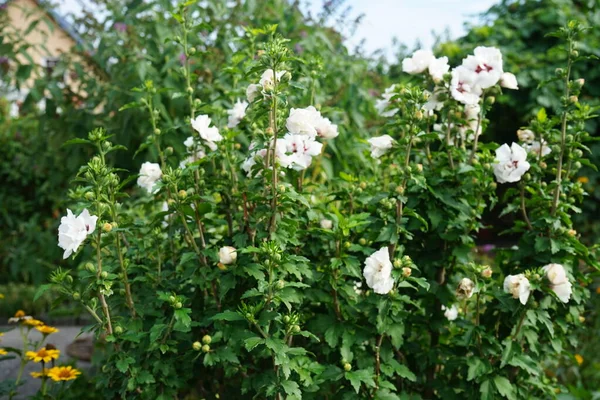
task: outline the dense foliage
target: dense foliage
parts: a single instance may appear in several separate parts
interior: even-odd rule
[[[573,355],[585,317],[591,279],[598,266],[593,253],[581,240],[572,219],[586,191],[576,178],[589,157],[589,126],[597,108],[584,101],[585,82],[578,66],[591,61],[580,41],[586,28],[575,20],[549,32],[555,40],[542,66],[552,72],[540,87],[548,102],[502,147],[486,138],[488,129],[501,123],[495,110],[522,96],[522,76],[503,61],[503,54],[482,39],[468,56],[448,60],[419,50],[401,63],[408,78],[387,89],[374,108],[368,100],[367,63],[346,55],[336,34],[311,25],[296,26],[300,13],[276,1],[264,20],[287,15],[279,25],[258,24],[243,28],[229,22],[238,12],[252,14],[257,5],[249,1],[232,9],[189,2],[172,8],[170,2],[136,3],[109,23],[111,27],[100,39],[98,52],[108,63],[99,66],[121,82],[88,77],[86,93],[104,107],[74,106],[70,116],[94,129],[66,143],[88,157],[58,201],[64,201],[58,245],[79,264],[73,269],[57,268],[38,294],[52,290],[81,305],[94,320],[92,328],[106,344],[94,383],[104,398],[172,399],[178,396],[234,398],[378,398],[550,398],[572,390],[550,372],[580,361]],[[501,229],[512,236],[515,245],[495,249],[492,260],[484,261],[476,247],[477,234],[490,223],[483,218],[495,207],[511,220]],[[26,363],[29,355],[10,349]],[[27,320],[15,317],[22,331]],[[81,67],[80,77],[93,72]]]

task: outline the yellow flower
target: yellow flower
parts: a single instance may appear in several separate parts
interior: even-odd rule
[[[0,348],[0,356],[2,356],[8,354],[8,352],[4,349]]]
[[[584,361],[583,357],[579,354],[575,354],[575,359],[578,364],[578,365],[582,365]]]
[[[26,319],[22,321],[23,324],[28,326],[31,327],[35,327],[42,326],[45,324],[41,321],[36,319],[30,318],[32,319]]]
[[[45,325],[40,325],[42,326],[35,326],[35,330],[36,329],[40,332],[45,335],[49,335],[53,333],[59,332],[59,328],[58,330],[57,328]]]
[[[0,295],[0,299],[4,299],[5,297],[1,292]]]
[[[54,381],[58,382],[59,381],[67,381],[76,379],[81,373],[79,370],[75,369],[70,366],[64,367],[55,367],[51,368],[48,372],[48,376]]]
[[[41,372],[31,372],[30,375],[34,378],[40,378],[48,376],[48,372],[49,370],[47,368],[43,368]]]
[[[26,316],[25,312],[23,310],[19,310],[15,313],[14,318],[21,318]]]
[[[589,183],[589,178],[585,176],[578,177],[577,181],[583,184],[585,184]]]
[[[48,350],[44,347],[36,352],[32,351],[28,351],[26,354],[26,357],[35,362],[42,362],[42,361],[46,363],[50,362],[59,358],[60,352],[59,350],[51,349]]]

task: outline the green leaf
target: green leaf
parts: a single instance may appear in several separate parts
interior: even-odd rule
[[[181,309],[175,310],[174,315],[176,322],[173,329],[182,332],[186,332],[190,330],[191,322],[192,321],[190,316],[191,312],[191,308],[183,308]]]
[[[88,140],[79,138],[75,138],[67,141],[63,144],[63,146],[67,146],[77,144],[91,144],[92,142]]]
[[[468,372],[467,380],[470,381],[483,375],[489,371],[488,367],[481,359],[474,357],[467,358]]]
[[[537,114],[537,118],[538,122],[543,123],[547,120],[547,113],[545,108],[541,108],[538,112]]]
[[[51,284],[46,284],[42,285],[37,289],[33,299],[34,303],[35,302],[46,292],[51,289],[53,285]]]
[[[211,320],[224,321],[239,321],[244,320],[243,316],[238,313],[239,312],[231,311],[226,311],[221,313],[217,314],[210,318]]]
[[[399,349],[402,345],[404,341],[403,337],[405,330],[404,324],[396,323],[397,324],[392,324],[388,326],[385,333],[389,336],[392,344],[394,348]]]
[[[244,340],[244,345],[247,351],[249,352],[251,351],[260,344],[264,344],[264,339],[261,338],[256,336],[257,337],[251,337]]]
[[[302,396],[298,383],[289,380],[281,381],[281,385],[286,393],[289,395],[298,397],[300,399]]]
[[[373,379],[373,375],[374,375],[373,371],[365,369],[361,369],[363,370],[351,371],[345,373],[345,378],[349,380],[356,393],[359,393],[360,387],[363,382],[370,387],[374,387],[375,383]]]
[[[509,380],[506,378],[502,376],[497,376],[493,378],[493,381],[498,391],[502,396],[512,400],[512,399],[516,399],[516,398],[513,391],[513,387]]]
[[[416,376],[407,366],[400,364],[398,364],[395,368],[396,373],[401,377],[410,380],[408,381],[416,382]]]

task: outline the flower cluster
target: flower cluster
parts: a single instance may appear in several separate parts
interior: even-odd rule
[[[568,303],[572,292],[572,283],[568,280],[565,268],[559,264],[552,263],[542,267],[542,271],[545,273],[546,277],[550,283],[550,288],[563,303]],[[529,279],[523,274],[519,274],[517,275],[509,275],[505,278],[504,285],[504,291],[512,295],[514,299],[519,299],[522,304],[525,305],[529,298],[531,291],[531,285]]]
[[[270,141],[268,149],[275,147],[275,157],[282,168],[290,168],[299,171],[307,169],[311,164],[312,158],[321,154],[323,146],[323,144],[317,141],[317,138],[326,139],[333,139],[339,135],[337,125],[333,124],[328,118],[322,116],[320,112],[313,106],[301,109],[292,108],[286,121],[286,127],[288,132],[282,138]],[[256,145],[254,142],[250,147],[251,155],[242,163],[242,169],[250,175],[253,167],[258,159],[266,157],[267,149],[254,150]]]

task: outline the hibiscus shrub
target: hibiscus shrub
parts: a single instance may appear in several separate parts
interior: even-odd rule
[[[93,248],[93,259],[84,259],[76,272],[57,270],[42,291],[53,288],[81,303],[95,319],[94,329],[105,344],[101,368],[94,381],[105,398],[173,399],[182,396],[202,398],[385,399],[432,398],[550,398],[567,389],[551,376],[559,361],[573,360],[576,328],[582,324],[591,271],[599,267],[590,252],[579,240],[570,220],[584,191],[572,178],[585,161],[585,122],[595,111],[577,99],[584,82],[571,75],[571,66],[584,57],[576,51],[576,39],[583,29],[575,22],[555,33],[563,43],[554,50],[567,53],[568,64],[557,69],[556,80],[562,82],[561,113],[551,116],[544,110],[518,135],[524,144],[497,145],[482,140],[495,99],[503,89],[518,89],[514,75],[503,71],[501,51],[481,46],[451,71],[446,59],[421,50],[403,62],[404,71],[414,76],[410,84],[391,87],[377,105],[386,122],[366,144],[357,138],[347,168],[323,169],[339,135],[357,136],[339,129],[327,110],[304,102],[311,78],[301,76],[304,61],[293,54],[274,26],[245,30],[235,68],[244,71],[245,89],[233,89],[231,98],[242,97],[227,110],[196,97],[197,79],[189,61],[203,56],[187,40],[196,30],[186,3],[173,16],[180,26],[172,39],[186,55],[181,72],[185,87],[163,88],[148,80],[133,90],[138,99],[125,107],[145,111],[153,128],[142,147],[153,149],[154,159],[143,162],[139,174],[131,175],[110,164],[115,151],[121,150],[102,129],[94,129],[87,139],[72,140],[69,144],[94,148],[97,154],[80,170],[70,195],[73,207],[61,221],[58,240],[65,257],[76,256],[83,245]],[[518,245],[497,250],[492,265],[481,264],[475,250],[475,236],[484,225],[482,215],[496,205],[515,218],[510,232],[519,238]],[[167,125],[160,102],[163,96],[185,98],[190,120]],[[163,144],[165,136],[178,137],[186,145],[183,154]],[[136,177],[140,191],[125,191]],[[508,187],[500,200],[496,195],[497,185]]]

